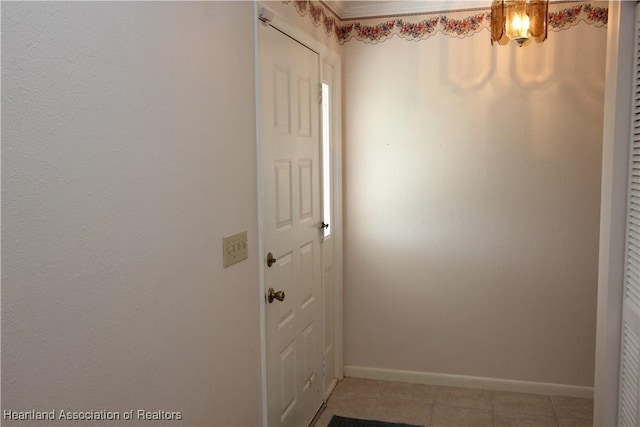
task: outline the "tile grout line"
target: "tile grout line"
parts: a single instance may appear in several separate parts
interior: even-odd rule
[[[440,391],[436,388],[435,389],[433,399],[431,415],[430,424],[429,422],[429,427],[434,427],[435,414],[436,408],[436,404],[438,397],[438,395]]]
[[[491,392],[492,399],[492,403],[493,421],[494,427],[497,427],[496,411],[495,400],[495,394],[492,390]]]
[[[553,396],[549,395],[549,399],[550,399],[554,415],[556,422],[557,425],[560,426],[560,423],[557,411],[556,410],[556,406],[554,401]]]

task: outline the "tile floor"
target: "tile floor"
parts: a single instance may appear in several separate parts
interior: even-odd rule
[[[346,378],[337,385],[330,398],[325,409],[316,422],[315,427],[326,427],[334,414],[353,418],[374,419],[382,421],[412,424],[429,427],[578,427],[591,427],[593,418],[592,399],[494,391],[486,390],[379,381],[353,378]]]

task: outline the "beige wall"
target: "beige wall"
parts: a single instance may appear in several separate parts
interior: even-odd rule
[[[259,425],[261,421],[260,341],[254,79],[253,3],[249,2],[34,3],[21,2],[2,5],[2,410],[124,411],[134,409],[182,411],[184,425]],[[222,236],[248,230],[249,260],[226,269],[222,269]]]
[[[593,386],[595,340],[600,176],[606,31],[583,23],[567,31],[552,33],[543,45],[491,47],[487,31],[463,40],[439,35],[419,43],[395,38],[374,46],[351,40],[344,48],[345,240],[345,365],[585,386]]]

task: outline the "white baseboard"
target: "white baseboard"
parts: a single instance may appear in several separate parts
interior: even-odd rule
[[[594,394],[593,387],[576,386],[560,384],[523,381],[504,379],[423,372],[375,368],[356,366],[344,366],[344,376],[351,377],[390,381],[394,381],[433,385],[478,388],[492,390],[529,393],[572,397],[593,398]]]
[[[338,379],[336,378],[331,381],[327,387],[326,391],[325,398],[328,398],[338,383]]]

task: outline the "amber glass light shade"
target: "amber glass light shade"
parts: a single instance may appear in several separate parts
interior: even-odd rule
[[[504,45],[513,39],[520,46],[528,44],[532,38],[539,43],[545,40],[547,36],[547,28],[548,0],[494,0],[492,4],[491,21],[491,41]]]

